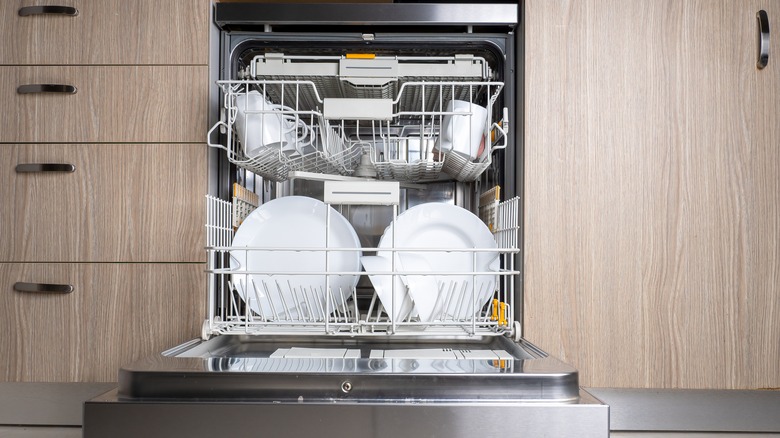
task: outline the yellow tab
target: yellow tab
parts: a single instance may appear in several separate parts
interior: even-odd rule
[[[492,304],[492,320],[494,321],[498,320],[498,303],[499,303],[497,299],[493,299]]]
[[[507,311],[506,313],[507,308],[507,304],[503,302],[500,305],[499,323],[498,321],[499,326],[503,326],[507,325]]]
[[[348,53],[350,54],[346,54],[346,58],[349,59],[375,59],[376,55],[375,54],[361,53]]]
[[[503,360],[492,360],[492,365],[496,368],[504,369],[507,367],[507,363],[506,361],[502,359]]]

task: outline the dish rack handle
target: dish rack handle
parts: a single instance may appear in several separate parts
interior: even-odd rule
[[[503,117],[501,121],[497,123],[492,123],[490,130],[492,132],[494,128],[499,134],[503,140],[502,144],[496,145],[491,148],[491,153],[497,150],[504,149],[508,146],[508,133],[509,125],[508,108],[504,107],[503,110]]]
[[[209,147],[214,147],[222,149],[228,151],[228,148],[217,142],[212,143],[211,141],[213,133],[217,128],[222,127],[226,130],[230,129],[229,125],[223,121],[217,121],[214,125],[207,133],[206,142]]]

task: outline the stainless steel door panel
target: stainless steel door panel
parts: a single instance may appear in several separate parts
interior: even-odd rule
[[[458,437],[500,436],[505,437],[565,437],[594,438],[608,436],[608,407],[585,392],[581,392],[579,404],[516,403],[502,404],[462,404],[400,403],[345,404],[228,402],[211,401],[192,402],[182,401],[154,402],[120,401],[115,390],[85,403],[84,438],[109,436],[118,438],[142,436],[146,438],[180,436],[194,437],[237,436],[302,437],[334,438],[359,437],[371,438]]]

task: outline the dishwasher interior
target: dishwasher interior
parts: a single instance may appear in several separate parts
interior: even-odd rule
[[[577,403],[580,399],[577,371],[522,339],[522,142],[522,88],[517,5],[357,5],[349,9],[306,5],[290,17],[280,5],[216,4],[215,17],[220,29],[219,71],[214,86],[214,123],[208,134],[210,188],[205,204],[207,290],[201,291],[208,308],[200,338],[121,368],[117,398],[127,400],[236,400],[279,403]],[[338,16],[362,15],[359,21]]]

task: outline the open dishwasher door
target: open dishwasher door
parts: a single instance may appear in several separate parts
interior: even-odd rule
[[[208,290],[200,291],[209,304],[200,339],[127,365],[119,371],[119,388],[85,404],[84,436],[211,436],[228,433],[276,436],[462,437],[488,433],[512,436],[608,436],[608,407],[579,389],[577,371],[522,339],[522,213],[521,74],[522,29],[516,4],[435,4],[297,5],[225,3],[215,5],[215,20],[220,29],[220,46],[209,143],[210,194],[206,200],[206,242]]]
[[[608,407],[578,387],[576,371],[524,341],[515,342],[505,337],[465,337],[461,339],[361,339],[296,337],[260,339],[256,336],[217,336],[207,341],[196,340],[164,355],[137,362],[121,369],[119,388],[85,403],[84,437],[105,436],[122,437],[205,436],[242,433],[252,436],[385,437],[469,437],[485,434],[501,434],[505,436],[608,437]]]

